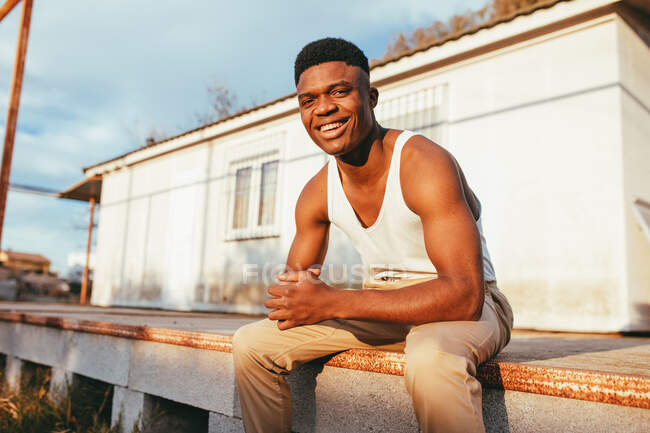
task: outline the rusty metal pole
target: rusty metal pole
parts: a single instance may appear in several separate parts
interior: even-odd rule
[[[9,14],[14,7],[18,4],[20,0],[8,0],[1,6],[0,7],[0,21],[7,15]]]
[[[13,74],[5,134],[4,146],[0,176],[0,245],[1,247],[2,234],[9,181],[15,135],[24,69],[24,65],[28,40],[33,0],[23,0],[22,15],[16,57]]]
[[[89,280],[89,266],[91,245],[92,237],[92,233],[94,222],[95,198],[91,196],[90,201],[90,218],[88,230],[88,238],[87,243],[86,258],[80,295],[80,304],[85,305],[87,302],[87,292]]]

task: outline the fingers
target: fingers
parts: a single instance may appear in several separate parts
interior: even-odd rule
[[[284,320],[282,321],[278,320],[277,323],[278,329],[283,330],[291,329],[292,328],[298,326],[294,321],[290,320]]]
[[[321,272],[320,269],[315,268],[311,269],[299,271],[288,270],[276,276],[277,280],[281,282],[298,282],[308,278],[318,278]]]
[[[271,320],[282,320],[282,321],[286,320],[290,318],[290,315],[288,311],[283,309],[275,309],[269,313],[267,317]]]
[[[276,279],[281,282],[298,282],[299,280],[299,272],[293,271],[286,271],[276,276]]]
[[[275,309],[279,308],[286,307],[286,301],[284,298],[272,297],[274,298],[269,298],[264,302],[264,306],[270,309]]]
[[[272,296],[277,297],[281,297],[289,295],[291,291],[295,288],[295,284],[288,284],[284,285],[280,285],[270,286],[267,290],[268,293]]]

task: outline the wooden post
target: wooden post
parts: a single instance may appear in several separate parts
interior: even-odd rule
[[[27,45],[30,25],[33,0],[23,0],[23,5],[21,23],[19,34],[16,58],[13,74],[9,103],[5,134],[4,146],[0,176],[0,247],[2,239],[2,233],[10,174],[14,142],[21,91]],[[10,5],[9,1],[5,6]]]
[[[95,198],[91,197],[90,200],[90,218],[88,230],[88,236],[87,245],[86,258],[80,295],[80,304],[85,305],[87,302],[87,295],[89,279],[89,266],[91,245],[92,237],[92,233],[94,222]]]

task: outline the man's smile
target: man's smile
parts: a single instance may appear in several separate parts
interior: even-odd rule
[[[334,138],[340,135],[344,131],[344,127],[348,122],[350,117],[341,119],[322,124],[316,127],[317,130],[320,131],[321,135],[327,138]]]

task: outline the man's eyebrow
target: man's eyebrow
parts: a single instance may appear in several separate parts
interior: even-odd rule
[[[336,87],[341,86],[354,87],[354,85],[352,82],[345,80],[340,80],[340,81],[330,84],[327,88],[327,93]],[[305,92],[298,95],[299,99],[303,97],[313,97],[314,93],[309,92]]]
[[[314,95],[313,93],[309,92],[305,92],[298,95],[298,97],[299,99],[303,97],[313,97]]]
[[[353,87],[354,85],[354,84],[346,80],[341,80],[337,82],[332,84],[328,87],[328,91],[330,91],[334,88],[342,85],[344,86]]]

